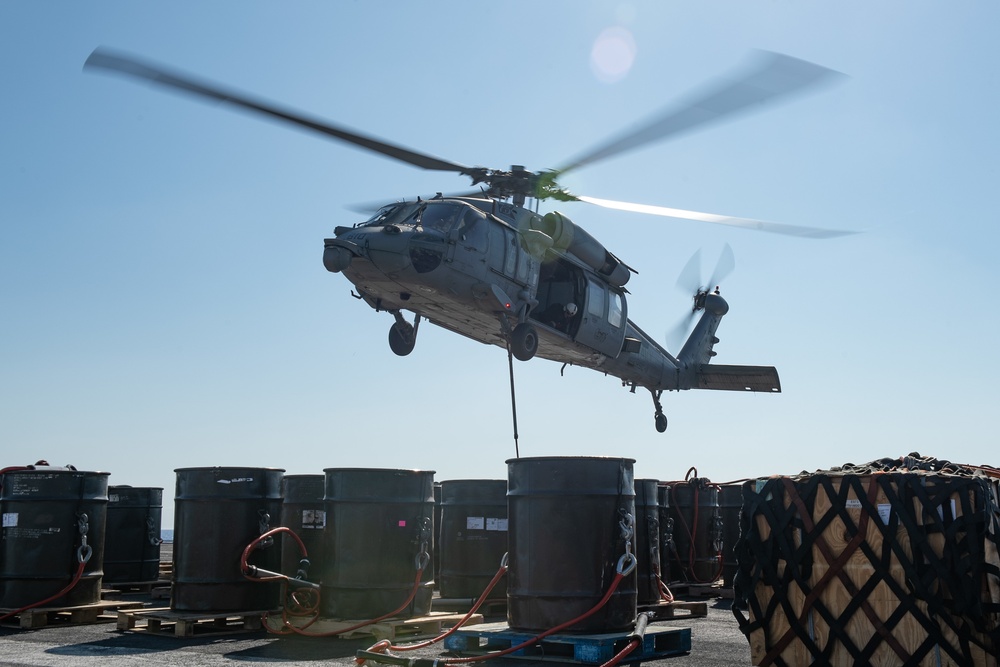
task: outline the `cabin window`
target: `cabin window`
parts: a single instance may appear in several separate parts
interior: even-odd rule
[[[611,326],[617,328],[621,327],[623,310],[622,305],[622,296],[616,292],[611,292],[608,321]]]
[[[605,314],[605,289],[603,285],[595,281],[588,279],[588,313],[593,316],[603,319]]]

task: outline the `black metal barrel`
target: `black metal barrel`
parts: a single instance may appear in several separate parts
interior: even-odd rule
[[[674,540],[674,520],[671,513],[670,500],[670,486],[660,482],[657,488],[660,536],[660,568],[661,578],[665,583],[671,581],[671,575],[675,572],[677,567],[674,563],[676,548]]]
[[[439,589],[442,598],[479,598],[498,570],[507,548],[508,511],[507,506],[507,480],[474,480],[449,480],[441,483],[441,517],[439,550],[441,563]],[[506,581],[500,581],[491,592],[488,599],[504,598],[506,594]]]
[[[628,539],[622,525],[635,517],[633,459],[594,457],[540,457],[508,460],[509,563],[508,580],[508,622],[511,628],[536,631],[548,629],[573,620],[593,609],[609,591],[627,549],[634,553],[634,535]],[[636,617],[636,581],[633,569],[620,583],[605,605],[589,617],[566,628],[567,632],[604,632],[632,628]]]
[[[108,488],[108,501],[105,544],[104,571],[104,583],[146,583],[158,580],[159,576],[162,512],[162,487],[135,487],[124,485],[115,485]]]
[[[248,580],[242,575],[240,562],[245,548],[262,534],[278,524],[282,501],[281,491],[282,469],[237,467],[176,468],[176,482],[173,555],[174,561],[171,608],[176,611],[251,611],[276,609],[279,605],[279,585],[273,582],[263,583]],[[249,564],[274,572],[280,568],[280,550],[277,539],[251,553]]]
[[[281,525],[290,529],[299,537],[306,549],[309,563],[306,573],[306,581],[318,582],[324,563],[324,531],[326,527],[325,490],[325,476],[321,474],[304,474],[300,475],[284,475],[282,482],[282,496]],[[296,576],[303,556],[298,543],[289,535],[282,533],[281,572],[289,576]]]
[[[433,471],[355,468],[332,468],[324,470],[326,483],[325,502],[328,525],[325,534],[325,565],[320,575],[321,591],[321,615],[330,618],[366,620],[387,614],[401,608],[412,593],[414,597],[397,616],[404,617],[422,616],[429,613],[434,584],[432,563],[434,498]]]
[[[721,575],[720,553],[722,549],[722,518],[719,511],[718,488],[707,479],[696,478],[671,484],[671,513],[674,519],[674,536],[678,569],[686,581],[693,583],[714,583]]]
[[[6,471],[0,478],[0,513],[2,517],[2,538],[0,542],[0,608],[15,609],[43,601],[59,593],[71,583],[83,562],[81,578],[72,589],[59,597],[46,602],[44,606],[68,606],[92,604],[100,601],[108,498],[107,494],[109,473],[77,471],[70,468],[37,468]]]
[[[742,484],[728,484],[720,487],[719,498],[720,512],[722,517],[723,535],[722,541],[723,545],[723,587],[732,588],[737,569],[735,546],[740,536],[740,515],[742,508]]]
[[[654,604],[660,600],[659,578],[660,562],[659,506],[657,492],[658,481],[654,479],[643,479],[634,481],[635,495],[635,525],[637,566],[636,570],[637,604],[643,605]]]

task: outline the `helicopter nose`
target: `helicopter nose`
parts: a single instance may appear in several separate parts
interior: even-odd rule
[[[408,255],[409,235],[397,233],[373,234],[368,240],[367,253],[368,257],[374,266],[384,274],[391,274],[400,272],[410,266],[410,260]]]
[[[344,270],[349,266],[353,256],[350,251],[340,246],[327,244],[324,249],[323,262],[325,267],[328,271],[336,273]]]

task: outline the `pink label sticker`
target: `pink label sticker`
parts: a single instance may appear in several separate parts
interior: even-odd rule
[[[398,527],[405,527],[406,525],[406,521],[404,520],[399,520],[398,523]]]

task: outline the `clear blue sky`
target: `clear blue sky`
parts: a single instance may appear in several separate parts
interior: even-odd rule
[[[176,467],[223,465],[272,466],[304,474],[330,467],[422,468],[437,471],[436,479],[506,478],[505,460],[514,456],[506,353],[424,325],[413,355],[398,359],[386,345],[391,318],[350,297],[351,284],[321,266],[323,237],[360,219],[346,205],[466,189],[465,179],[420,170],[238,112],[81,68],[97,45],[125,50],[455,162],[501,168],[520,163],[533,170],[554,167],[734,68],[754,49],[777,50],[848,74],[840,84],[750,116],[579,170],[564,185],[590,196],[861,232],[826,242],[803,240],[570,204],[556,205],[640,273],[630,282],[629,315],[646,331],[664,336],[690,303],[674,285],[685,262],[700,247],[708,261],[730,243],[738,266],[722,287],[732,309],[719,328],[718,363],[776,365],[782,377],[782,395],[751,395],[693,391],[663,396],[669,431],[655,433],[649,392],[629,393],[613,378],[540,360],[515,366],[521,455],[622,455],[635,458],[637,477],[681,479],[689,467],[716,481],[817,469],[915,452],[960,462],[998,464],[995,416],[1000,359],[996,345],[1000,58],[998,3],[745,1],[744,2],[358,2],[0,3],[2,118],[0,125],[0,448],[4,466],[46,460],[111,473],[111,483],[164,487],[168,523]],[[635,57],[594,68],[595,44],[609,27],[632,39]]]

